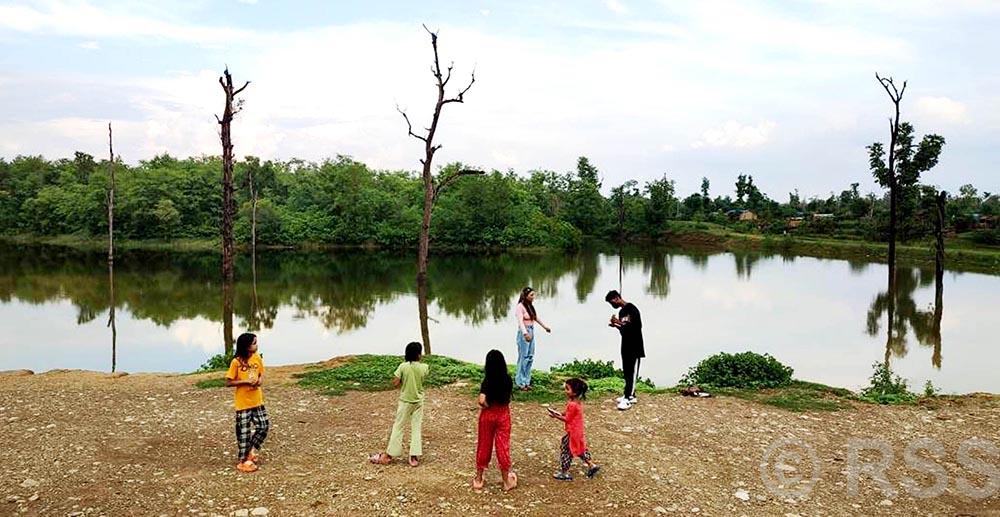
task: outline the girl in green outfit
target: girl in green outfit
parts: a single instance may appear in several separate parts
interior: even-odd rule
[[[369,459],[372,463],[382,465],[390,463],[394,457],[401,456],[404,424],[409,420],[411,431],[409,451],[409,464],[414,467],[419,466],[419,458],[422,454],[422,423],[424,396],[423,382],[429,372],[429,365],[420,362],[422,355],[422,345],[417,342],[411,342],[405,348],[405,359],[394,372],[393,385],[400,388],[399,402],[386,451],[371,455]]]

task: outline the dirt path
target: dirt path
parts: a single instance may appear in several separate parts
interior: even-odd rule
[[[973,398],[936,408],[859,406],[847,412],[798,414],[726,397],[699,400],[667,395],[645,397],[631,412],[617,412],[609,400],[589,400],[586,410],[588,438],[594,458],[604,469],[596,480],[553,481],[560,427],[536,404],[514,404],[513,454],[521,486],[509,494],[499,490],[499,474],[490,470],[488,488],[479,494],[468,487],[474,470],[476,407],[466,390],[447,388],[428,391],[424,464],[417,469],[400,464],[380,468],[365,463],[366,455],[383,447],[396,403],[393,393],[356,393],[330,398],[287,384],[292,367],[274,368],[265,393],[272,426],[260,472],[247,476],[235,472],[230,389],[195,389],[196,376],[132,375],[116,378],[93,372],[56,372],[27,376],[0,376],[0,515],[231,515],[240,510],[267,509],[269,515],[790,515],[1000,515],[1000,494],[979,501],[960,494],[956,480],[963,477],[982,487],[989,478],[958,462],[959,443],[976,436],[1000,445],[1000,401],[990,397]],[[814,450],[820,477],[812,486],[790,485],[787,489],[811,489],[804,498],[769,493],[760,475],[782,462],[763,459],[768,447],[781,438],[802,440]],[[853,437],[876,438],[888,444],[896,456],[887,476],[898,494],[887,498],[868,477],[862,479],[857,497],[848,492],[848,441]],[[907,467],[902,458],[907,443],[916,438],[932,438],[944,445],[944,456],[937,461],[950,479],[946,493],[920,500],[902,490],[904,475],[927,487],[934,478]],[[779,471],[788,476],[811,475],[807,453],[802,462],[786,458]],[[979,454],[996,471],[1000,458]]]

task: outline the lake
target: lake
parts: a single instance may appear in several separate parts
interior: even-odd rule
[[[642,311],[647,355],[639,375],[671,386],[697,361],[722,350],[767,352],[794,368],[796,378],[856,389],[866,384],[874,363],[886,360],[919,392],[928,379],[945,393],[1000,392],[997,302],[1000,276],[945,271],[941,305],[936,305],[934,271],[899,267],[896,296],[888,297],[885,264],[754,253],[730,253],[664,249],[557,254],[432,255],[428,298],[432,352],[480,363],[488,349],[499,348],[512,363],[516,358],[514,306],[521,287],[534,286],[539,317],[554,329],[537,340],[536,369],[580,358],[618,361],[619,337],[606,323],[613,311],[603,298],[608,289],[618,289]],[[223,286],[219,279],[220,259],[216,254],[130,251],[116,257],[112,294],[105,255],[52,247],[0,246],[0,369],[80,369],[135,372],[190,372],[223,349]],[[270,365],[310,362],[346,354],[373,353],[402,354],[405,343],[420,337],[414,254],[365,251],[263,251],[255,261],[240,255],[232,298],[234,333],[255,329],[265,361]],[[108,310],[115,305],[114,346]],[[887,325],[889,299],[895,304],[892,325]]]

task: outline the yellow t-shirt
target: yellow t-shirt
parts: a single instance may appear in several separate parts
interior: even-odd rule
[[[264,367],[262,359],[259,354],[254,353],[244,365],[237,357],[233,359],[227,372],[225,378],[233,380],[253,380],[264,374]],[[234,406],[237,411],[249,409],[263,405],[263,391],[261,387],[243,385],[235,387]]]

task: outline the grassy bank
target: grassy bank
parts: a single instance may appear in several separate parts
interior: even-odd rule
[[[393,355],[357,355],[305,366],[303,371],[292,375],[297,385],[333,396],[343,395],[350,391],[388,391],[393,389],[391,383],[392,374],[401,359]],[[615,370],[611,364],[586,360],[556,366],[548,371],[534,370],[532,376],[533,390],[528,392],[515,391],[513,400],[524,402],[555,403],[565,400],[562,383],[569,377],[581,377],[586,379],[590,388],[589,397],[598,398],[619,396],[625,386],[619,370]],[[730,396],[793,411],[835,411],[851,408],[851,402],[861,401],[851,391],[803,381],[793,381],[789,386],[769,389],[747,389],[725,388],[711,389],[713,395]],[[443,356],[433,355],[422,359],[432,367],[424,385],[431,387],[451,386],[464,390],[472,397],[477,393],[482,377],[482,366]],[[637,385],[638,394],[679,393],[679,387],[659,388],[646,379]],[[225,382],[216,376],[195,382],[197,387],[207,389],[223,387]]]
[[[739,233],[722,226],[709,223],[674,222],[666,232],[660,242],[669,245],[700,248],[710,250],[775,252],[782,254],[849,260],[861,260],[886,263],[888,246],[884,243],[859,240],[786,235],[768,235]],[[977,245],[962,237],[952,237],[946,240],[946,268],[953,270],[1000,274],[1000,247]],[[935,258],[932,242],[897,243],[897,259],[901,264],[933,268]]]

